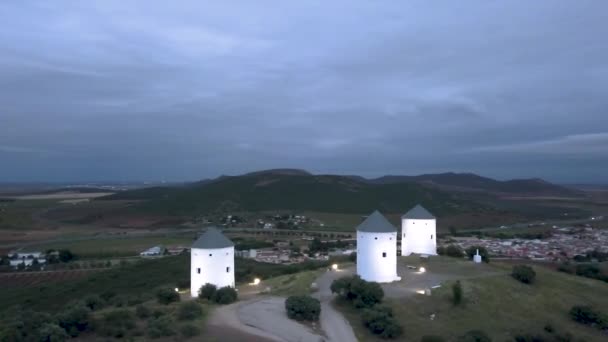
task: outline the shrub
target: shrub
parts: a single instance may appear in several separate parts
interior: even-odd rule
[[[102,320],[103,324],[101,330],[101,334],[105,336],[119,338],[124,337],[127,333],[127,332],[135,327],[135,322],[134,318],[132,314],[129,310],[123,309],[118,309],[105,313]]]
[[[151,310],[146,305],[140,304],[135,307],[135,315],[139,318],[144,319],[150,317],[151,313]]]
[[[515,265],[513,268],[512,273],[512,277],[523,283],[530,284],[534,282],[536,274],[532,267],[525,265]]]
[[[58,315],[58,320],[59,324],[70,336],[75,337],[79,335],[79,333],[88,329],[90,324],[90,310],[83,305],[79,304],[75,304],[70,306]]]
[[[287,316],[292,319],[299,320],[316,321],[319,319],[321,308],[319,300],[308,296],[289,296],[285,302],[285,307],[287,312]]]
[[[449,245],[448,245],[446,249],[446,253],[445,253],[447,256],[454,257],[462,258],[464,253],[462,249],[458,246],[453,244]]]
[[[384,292],[379,284],[374,282],[368,282],[362,279],[358,275],[342,278],[332,281],[331,288],[332,293],[336,293],[354,304],[358,308],[372,307],[376,304],[381,302],[384,296]]]
[[[426,335],[421,337],[421,342],[445,342],[445,340],[443,337],[435,335]]]
[[[575,321],[584,324],[595,326],[602,328],[608,327],[608,322],[600,313],[596,311],[592,308],[588,306],[573,306],[569,312],[570,317]]]
[[[514,341],[517,342],[542,342],[546,340],[541,335],[535,334],[534,334],[518,334],[514,336]]]
[[[238,295],[235,289],[229,286],[226,286],[221,288],[217,290],[213,298],[216,303],[221,304],[230,304],[236,301],[238,296]]]
[[[200,305],[195,302],[191,301],[189,302],[181,303],[177,311],[177,316],[178,320],[193,320],[202,316],[203,315],[203,311]]]
[[[58,257],[61,262],[68,262],[74,260],[75,258],[74,254],[69,250],[65,249],[63,249],[59,251],[59,253]]]
[[[492,341],[490,337],[484,332],[480,330],[472,330],[467,332],[463,335],[459,337],[458,336],[457,342],[490,342]]]
[[[196,336],[200,335],[201,331],[200,330],[197,326],[190,324],[186,324],[181,327],[180,331],[181,335],[187,338]]]
[[[474,255],[475,255],[477,250],[479,250],[479,254],[482,258],[482,261],[487,263],[490,261],[489,254],[486,248],[482,246],[470,246],[465,251],[469,259],[472,259]]]
[[[148,333],[149,337],[154,338],[158,338],[168,336],[172,336],[176,334],[172,327],[174,323],[169,316],[165,315],[157,318],[152,318],[148,321],[147,328]]]
[[[438,246],[436,250],[438,255],[446,255],[446,247],[444,246]],[[430,335],[428,335],[431,337],[434,337]],[[423,336],[423,340],[424,338],[426,336]]]
[[[84,301],[84,305],[92,311],[94,311],[98,310],[102,308],[106,305],[106,303],[100,296],[96,295],[93,295],[86,297]]]
[[[66,332],[66,331],[56,324],[47,323],[42,326],[38,332],[38,340],[44,342],[60,342],[67,341],[70,337]]]
[[[186,279],[182,279],[178,281],[177,280],[176,287],[179,289],[189,289],[191,285],[190,279],[188,278]]]
[[[394,318],[391,309],[387,307],[377,306],[364,310],[362,316],[362,323],[374,334],[379,335],[384,338],[395,338],[401,336],[403,333],[403,329]]]
[[[178,293],[173,290],[175,289],[167,288],[162,288],[157,291],[156,295],[158,302],[158,303],[167,305],[173,302],[177,302],[181,299]]]
[[[348,256],[348,260],[351,262],[356,263],[357,257],[357,253],[355,252],[353,253],[352,253]]]
[[[461,281],[456,281],[452,286],[452,300],[454,305],[460,305],[462,301],[463,293],[462,286],[460,282]]]
[[[212,300],[214,297],[217,290],[217,286],[212,284],[208,283],[204,285],[199,289],[199,298],[202,299]]]

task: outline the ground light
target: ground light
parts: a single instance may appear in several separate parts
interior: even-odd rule
[[[176,287],[175,290],[175,292],[179,292],[179,288]]]
[[[253,283],[250,284],[252,285],[259,285],[261,281],[260,278],[254,278]]]
[[[423,294],[425,294],[425,290],[417,290],[416,293],[421,294],[425,295]]]
[[[419,273],[425,273],[426,271],[425,267],[420,267],[419,271],[421,272]]]
[[[334,270],[338,270],[338,264],[334,264],[331,266],[332,270],[336,271]]]

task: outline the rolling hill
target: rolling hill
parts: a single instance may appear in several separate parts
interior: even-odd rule
[[[189,186],[173,187],[155,187],[122,192],[102,198],[106,200],[144,200],[135,206],[138,210],[175,215],[186,215],[216,211],[250,211],[291,210],[350,213],[367,213],[375,209],[388,213],[399,213],[419,203],[438,214],[451,214],[474,210],[483,210],[484,206],[471,201],[465,200],[454,194],[414,182],[406,182],[387,184],[377,184],[363,180],[353,179],[347,176],[327,175],[312,175],[307,173],[282,170],[271,170],[236,176],[223,176],[211,181],[193,183]]]

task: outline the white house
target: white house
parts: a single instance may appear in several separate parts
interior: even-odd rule
[[[191,297],[197,297],[199,289],[204,285],[208,283],[215,285],[219,288],[227,286],[235,287],[234,262],[235,253],[234,248],[234,243],[227,238],[218,230],[214,227],[211,227],[195,241],[191,249]]]
[[[144,257],[155,256],[159,256],[163,254],[164,252],[164,248],[161,246],[154,246],[140,253],[140,256]]]
[[[10,266],[16,268],[20,266],[18,265],[24,264],[25,267],[29,267],[33,265],[35,259],[38,264],[45,264],[46,262],[45,255],[41,252],[12,252],[8,254],[11,256],[10,261]]]
[[[417,205],[402,216],[402,237],[401,252],[403,256],[407,256],[413,253],[424,255],[436,255],[436,242],[437,238],[436,233],[436,219],[433,215],[420,205]]]
[[[357,273],[363,280],[384,283],[400,280],[401,279],[397,274],[397,228],[392,225],[380,212],[375,211],[362,222],[357,228]]]

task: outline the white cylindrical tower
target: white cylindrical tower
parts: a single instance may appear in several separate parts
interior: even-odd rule
[[[433,215],[420,205],[419,204],[402,216],[402,235],[401,252],[404,257],[413,253],[425,255],[436,255],[436,242],[437,238],[436,233],[436,219]]]
[[[219,288],[227,286],[235,287],[234,264],[234,244],[220,232],[215,228],[211,227],[193,243],[191,250],[191,297],[197,297],[199,289],[204,285],[208,283],[215,285]]]
[[[395,281],[402,279],[397,274],[397,230],[380,212],[376,211],[357,227],[357,273],[363,280],[383,283]]]

